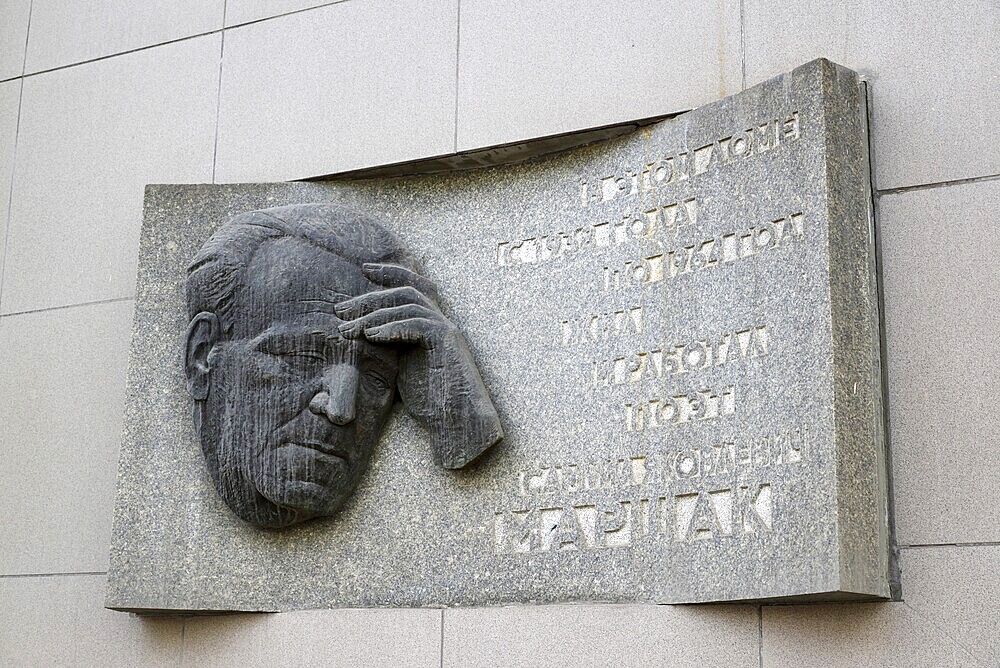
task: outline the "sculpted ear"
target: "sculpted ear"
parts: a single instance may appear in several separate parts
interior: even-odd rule
[[[193,398],[197,401],[202,401],[207,398],[210,386],[210,370],[209,357],[213,348],[220,338],[221,334],[221,328],[218,317],[214,313],[208,312],[201,312],[192,319],[187,332],[185,354],[185,369],[188,389]]]

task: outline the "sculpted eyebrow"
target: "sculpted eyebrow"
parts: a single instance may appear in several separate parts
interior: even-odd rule
[[[260,349],[272,345],[286,343],[297,343],[308,342],[309,344],[324,345],[332,339],[343,339],[338,330],[328,331],[316,329],[293,330],[285,329],[274,331],[266,331],[255,337],[252,344],[255,349]]]

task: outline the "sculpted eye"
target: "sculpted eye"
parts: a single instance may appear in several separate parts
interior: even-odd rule
[[[306,372],[313,373],[314,370],[326,363],[326,357],[323,353],[313,350],[279,350],[267,350],[263,351],[276,360],[287,370],[294,370],[298,372]]]
[[[391,383],[383,376],[377,372],[369,370],[363,375],[364,382],[372,389],[378,392],[388,392],[391,388]]]
[[[256,349],[287,362],[326,361],[326,356],[324,342],[313,337],[288,335],[283,334],[266,338]]]

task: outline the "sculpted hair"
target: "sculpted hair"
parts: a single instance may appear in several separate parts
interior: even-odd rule
[[[328,204],[286,206],[248,212],[235,217],[218,229],[201,248],[188,266],[186,290],[187,311],[190,319],[202,312],[212,312],[219,318],[225,335],[231,334],[233,323],[232,315],[238,287],[253,256],[265,241],[286,237],[300,238],[359,266],[367,262],[391,262],[412,268],[414,264],[396,237],[371,218],[345,208]]]

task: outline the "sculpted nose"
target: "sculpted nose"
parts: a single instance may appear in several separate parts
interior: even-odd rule
[[[323,376],[322,387],[313,397],[310,401],[309,406],[310,411],[326,418],[333,423],[341,426],[351,423],[355,418],[355,413],[359,374],[357,368],[349,364],[337,364],[328,369]]]

